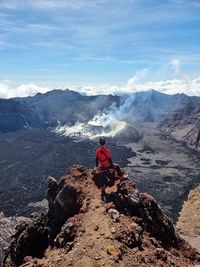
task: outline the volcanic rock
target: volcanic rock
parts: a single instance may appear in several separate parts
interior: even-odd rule
[[[190,191],[188,198],[184,203],[177,223],[177,227],[178,231],[182,237],[186,240],[194,247],[200,252],[200,223],[199,225],[200,219],[200,186],[195,189]]]
[[[0,267],[4,256],[5,252],[9,245],[10,244],[12,235],[15,233],[15,228],[18,223],[22,223],[24,221],[29,221],[30,223],[30,219],[29,218],[21,217],[8,217],[8,218],[2,213],[0,213]]]
[[[115,222],[119,221],[119,218],[120,216],[118,211],[114,209],[110,209],[109,208],[108,213],[113,220]]]
[[[33,217],[30,222],[26,222],[19,225],[16,232],[13,237],[4,260],[4,267],[26,266],[33,267],[57,266],[61,267],[68,266],[114,266],[178,266],[185,267],[200,263],[200,256],[196,250],[191,248],[187,242],[180,238],[173,225],[153,198],[145,193],[141,193],[136,189],[135,184],[128,179],[121,180],[115,173],[111,172],[110,176],[104,178],[109,180],[108,185],[106,182],[104,192],[97,187],[95,181],[102,178],[97,170],[87,170],[80,166],[73,166],[69,171],[68,175],[61,178],[60,182],[56,183],[52,178],[49,178],[48,198],[49,202],[49,210]],[[115,214],[119,214],[120,221],[116,222],[109,216],[111,208]],[[113,207],[108,209],[108,205]],[[83,208],[84,212],[79,211]],[[111,176],[113,180],[111,184]]]
[[[108,254],[113,256],[116,257],[120,257],[121,256],[121,252],[119,248],[113,245],[108,245],[107,248],[107,252]]]
[[[5,217],[3,213],[0,213],[0,245],[1,243],[0,250],[0,264],[1,262],[4,254],[4,250],[9,244],[11,239],[11,235],[12,235],[14,231],[13,231],[16,224],[17,223],[16,220],[10,219]]]
[[[164,130],[169,132],[175,139],[185,142],[188,146],[193,148],[199,150],[200,146],[200,98],[198,97],[189,97],[185,95],[182,100],[179,104],[173,111],[166,115],[162,121],[161,120],[161,125]]]

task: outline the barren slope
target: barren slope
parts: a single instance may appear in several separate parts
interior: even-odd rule
[[[177,223],[177,226],[180,233],[183,238],[184,238],[194,247],[200,252],[200,186],[195,189],[190,191],[189,195],[188,196],[188,200],[184,202],[184,204],[182,210],[181,210],[179,219]]]
[[[74,166],[70,170],[68,175],[62,178],[58,184],[53,178],[49,178],[49,185],[47,194],[47,198],[49,203],[49,212],[36,215],[30,223],[24,223],[18,226],[18,230],[14,236],[6,258],[4,266],[43,267],[47,266],[58,267],[72,266],[77,267],[104,266],[108,267],[155,266],[159,267],[176,266],[193,266],[200,262],[200,255],[179,237],[174,228],[172,223],[164,214],[159,206],[152,197],[144,193],[139,193],[134,184],[128,179],[121,180],[112,172],[106,175],[105,183],[106,187],[105,192],[98,188],[98,182],[101,174],[95,170],[87,170],[79,166]]]

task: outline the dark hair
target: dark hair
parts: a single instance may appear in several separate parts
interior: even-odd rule
[[[105,138],[104,137],[100,137],[99,140],[100,145],[104,145],[106,142]]]

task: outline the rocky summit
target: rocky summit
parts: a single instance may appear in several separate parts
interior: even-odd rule
[[[27,267],[45,267],[43,266],[62,267],[70,266],[79,267],[96,267],[104,266],[109,267],[113,266],[117,267],[146,266],[182,266],[194,266],[200,264],[200,254],[178,235],[171,220],[165,215],[160,207],[156,202],[153,197],[145,193],[140,193],[133,182],[127,178],[121,179],[117,177],[114,171],[102,173],[98,169],[88,170],[81,166],[73,166],[65,177],[64,175],[58,183],[53,177],[48,177],[48,185],[47,198],[49,207],[47,212],[33,214],[30,220],[25,220],[17,225],[16,229],[4,258],[3,267],[10,267],[18,266]],[[99,182],[100,178],[104,180],[105,187],[100,189]]]

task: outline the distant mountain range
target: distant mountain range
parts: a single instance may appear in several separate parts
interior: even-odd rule
[[[39,93],[33,97],[17,98],[6,100],[0,99],[0,132],[9,132],[29,127],[34,128],[43,128],[54,127],[60,124],[82,122],[88,121],[91,118],[98,112],[102,111],[114,103],[117,105],[119,102],[119,97],[115,96],[85,96],[73,91],[67,90],[66,91],[60,90],[54,90],[43,94]]]
[[[200,126],[200,97],[190,97],[184,94],[168,95],[152,90],[145,92],[141,92],[130,94],[126,94],[119,96],[106,95],[90,96],[86,96],[70,90],[54,90],[43,94],[39,93],[32,97],[16,98],[5,100],[0,98],[0,132],[11,132],[25,128],[52,128],[61,125],[73,125],[77,122],[86,122],[92,119],[97,113],[102,113],[114,115],[118,119],[123,120],[129,123],[133,123],[137,121],[154,122],[160,123],[161,127],[173,134],[175,132],[174,137],[185,141],[190,145],[198,146],[200,136],[199,132]]]

